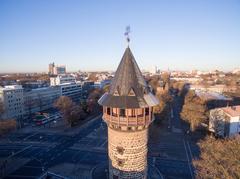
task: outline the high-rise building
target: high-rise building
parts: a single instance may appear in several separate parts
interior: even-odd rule
[[[51,75],[55,74],[54,73],[54,69],[55,65],[54,62],[52,63],[50,63],[49,66],[48,74]]]
[[[60,66],[54,66],[54,69],[53,74],[55,75],[59,75],[67,73],[66,72],[66,66],[62,65],[58,65]]]
[[[67,73],[66,72],[66,66],[64,65],[55,65],[54,61],[53,63],[50,63],[49,66],[48,74],[51,75],[59,75]]]
[[[155,96],[151,92],[143,77],[139,68],[129,47],[127,47],[113,79],[109,90],[99,100],[99,104],[103,106],[103,120],[107,123],[108,129],[108,145],[109,167],[109,179],[146,179],[148,169],[147,158],[148,146],[147,148],[148,138],[148,128],[154,119],[153,112],[153,106],[156,106],[159,102]]]

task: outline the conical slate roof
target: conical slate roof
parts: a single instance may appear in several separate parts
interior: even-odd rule
[[[147,85],[136,62],[132,53],[129,47],[125,50],[125,52],[119,65],[115,74],[115,76],[111,84],[110,93],[111,94],[115,94],[113,93],[117,92],[122,96],[128,96],[132,88],[134,92],[135,92],[137,96],[143,96],[143,90],[144,88],[148,89]]]
[[[156,99],[154,95],[152,95],[143,77],[139,68],[131,51],[129,47],[127,47],[125,51],[121,61],[118,67],[114,77],[111,83],[110,90],[101,97],[99,101],[99,104],[104,106],[108,106],[122,108],[140,108],[145,107],[154,106],[158,104],[158,100]]]

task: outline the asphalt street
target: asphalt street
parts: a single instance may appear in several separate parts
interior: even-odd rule
[[[13,133],[6,138],[0,140],[0,164],[7,160],[6,166],[0,168],[2,172],[0,173],[7,175],[3,178],[10,179],[37,178],[45,172],[53,168],[62,164],[71,164],[74,166],[79,166],[72,169],[76,171],[66,175],[74,177],[75,173],[80,178],[90,178],[90,172],[95,166],[105,162],[108,160],[107,153],[107,130],[106,126],[102,121],[101,117],[99,117],[80,129],[76,134],[70,135],[66,135],[64,132],[60,133],[43,132],[39,130],[27,133]],[[190,179],[194,177],[194,172],[192,164],[192,159],[197,155],[198,150],[195,144],[185,136],[181,129],[177,108],[173,106],[173,113],[170,129],[168,121],[162,122],[160,126],[152,125],[150,130],[153,130],[154,136],[150,136],[149,141],[149,155],[148,159],[150,164],[158,168],[164,177],[169,179],[178,178]],[[58,169],[60,174],[65,174],[64,169]]]

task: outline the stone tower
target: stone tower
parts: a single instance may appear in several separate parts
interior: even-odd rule
[[[103,106],[103,118],[108,127],[108,145],[109,167],[109,179],[143,179],[147,178],[147,172],[148,168],[147,161],[147,153],[148,149],[147,145],[148,141],[148,127],[154,119],[153,112],[153,107],[159,103],[156,97],[152,94],[143,77],[139,68],[129,47],[127,47],[113,79],[109,91],[104,94],[99,100],[99,104]]]

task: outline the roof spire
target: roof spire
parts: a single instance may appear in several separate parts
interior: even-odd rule
[[[157,99],[151,92],[139,68],[131,51],[128,46],[125,51],[112,81],[111,80],[110,90],[102,96],[98,102],[104,106],[108,106],[120,108],[140,108],[158,105],[159,103]]]
[[[124,34],[126,38],[127,42],[127,46],[129,47],[130,39],[129,34],[131,31],[130,30],[130,26],[128,26],[127,25],[126,30]]]

